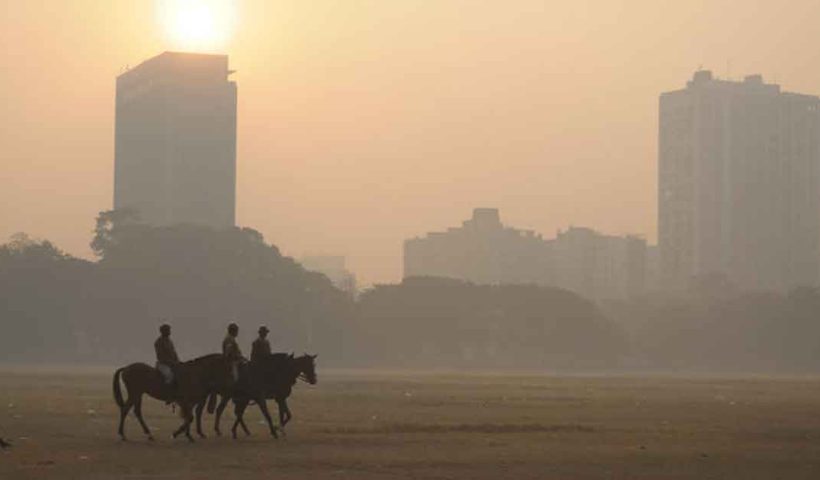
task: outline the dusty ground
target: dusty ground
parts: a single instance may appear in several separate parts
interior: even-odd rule
[[[237,440],[212,437],[195,443],[167,438],[178,420],[162,403],[146,400],[145,413],[159,440],[147,443],[133,417],[127,424],[130,442],[120,442],[115,435],[115,412],[109,375],[96,372],[64,374],[7,372],[0,372],[0,435],[14,442],[14,448],[0,454],[0,479],[113,479],[358,478],[402,478],[709,479],[820,479],[820,379],[621,377],[571,377],[488,375],[450,375],[324,374],[315,388],[299,384],[291,401],[295,417],[286,440],[273,440],[266,436],[255,406],[249,417],[254,436]]]

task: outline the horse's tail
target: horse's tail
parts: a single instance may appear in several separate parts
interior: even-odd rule
[[[115,371],[113,378],[113,393],[114,399],[117,404],[120,408],[123,408],[125,404],[122,394],[120,383],[121,372],[126,368],[124,367]]]
[[[217,394],[216,392],[212,392],[209,397],[208,400],[207,406],[207,410],[209,414],[213,414],[215,412],[217,400]]]

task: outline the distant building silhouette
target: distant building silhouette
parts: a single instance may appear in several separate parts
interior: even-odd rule
[[[355,297],[357,293],[357,280],[355,275],[347,269],[345,256],[318,255],[301,257],[300,262],[305,269],[311,271],[321,273],[328,277],[333,284],[339,289]]]
[[[481,284],[508,283],[548,283],[550,267],[550,253],[549,244],[533,232],[506,227],[501,223],[498,209],[476,208],[471,220],[464,221],[461,227],[451,228],[444,232],[431,232],[424,237],[406,240],[404,244],[404,277],[435,276],[462,279]]]
[[[647,245],[645,240],[636,236],[617,236],[605,235],[588,228],[571,227],[565,231],[559,232],[553,243],[553,284],[593,299],[617,299],[634,297],[643,293],[646,286],[647,266]]]
[[[706,276],[721,275],[741,289],[783,290],[802,285],[817,285],[820,272],[820,99],[814,96],[783,92],[778,85],[764,83],[760,75],[750,75],[741,82],[715,79],[710,71],[698,71],[684,89],[660,95],[658,221],[661,277],[664,285],[671,288],[687,288],[693,280]]]
[[[115,154],[114,209],[132,208],[138,211],[143,222],[159,225],[189,223],[220,227],[235,225],[236,135],[237,90],[235,82],[229,80],[228,56],[222,55],[164,52],[117,77]]]
[[[592,299],[609,299],[624,298],[642,293],[645,287],[646,265],[646,241],[637,237],[619,237],[604,235],[587,228],[571,228],[548,240],[532,231],[503,226],[497,209],[474,209],[473,218],[464,222],[461,227],[451,228],[444,232],[431,232],[425,236],[406,240],[404,244],[404,277],[432,276],[462,279],[479,284],[535,284],[562,287]]]

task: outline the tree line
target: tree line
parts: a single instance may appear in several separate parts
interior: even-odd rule
[[[218,350],[225,326],[232,321],[239,323],[245,349],[262,323],[269,326],[275,350],[320,353],[325,367],[493,368],[602,371],[615,369],[782,371],[815,371],[820,369],[820,295],[815,289],[802,289],[786,294],[707,291],[673,298],[657,296],[599,305],[565,290],[531,285],[480,285],[444,278],[409,278],[398,284],[376,285],[354,299],[336,288],[323,274],[308,271],[250,228],[214,229],[196,225],[148,226],[129,211],[109,211],[99,214],[91,246],[97,258],[93,261],[70,256],[48,241],[17,234],[0,247],[0,363],[106,363],[150,360],[157,327],[165,320],[173,324],[178,351],[188,358]]]

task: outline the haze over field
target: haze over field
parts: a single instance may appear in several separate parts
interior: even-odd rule
[[[726,77],[758,73],[792,91],[820,94],[820,64],[815,46],[820,4],[813,0],[794,0],[787,6],[762,1],[604,1],[558,2],[532,1],[394,1],[315,2],[236,0],[234,31],[221,45],[201,45],[230,55],[239,89],[238,166],[238,223],[258,229],[290,256],[324,252],[343,253],[364,284],[399,280],[403,238],[460,223],[474,206],[499,206],[509,224],[549,233],[568,224],[589,225],[610,233],[640,233],[655,241],[657,95],[681,87],[700,65]],[[20,2],[7,0],[0,6],[0,102],[4,107],[0,127],[0,240],[19,230],[50,239],[73,254],[88,256],[94,215],[111,207],[113,167],[114,79],[122,70],[162,51],[189,47],[163,30],[156,2],[102,2],[95,0]]]

